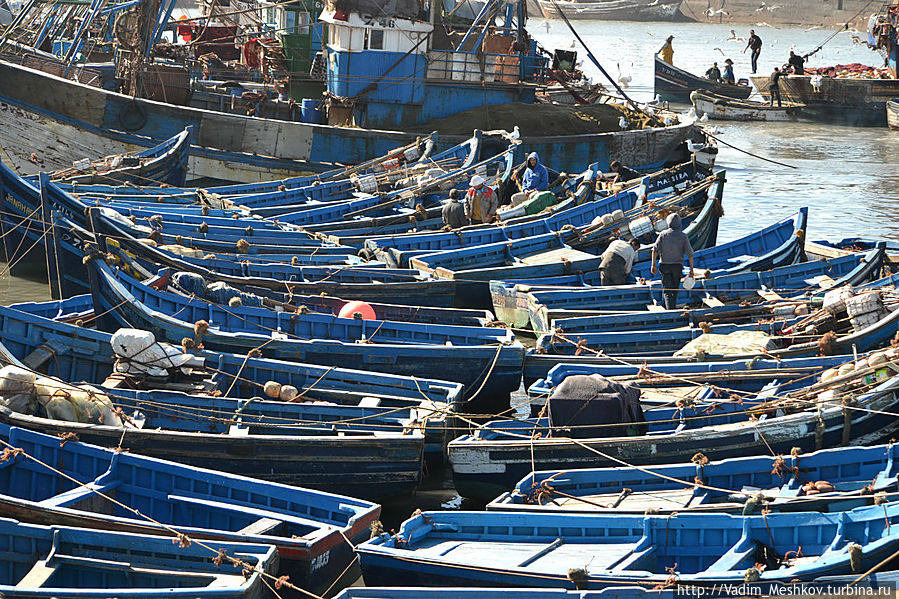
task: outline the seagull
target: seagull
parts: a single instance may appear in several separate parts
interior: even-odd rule
[[[708,8],[704,14],[709,18],[713,17],[717,15],[729,16],[729,12],[725,11],[726,10],[720,9],[715,10]]]
[[[742,37],[738,37],[734,29],[730,29],[731,37],[726,40],[727,41],[734,41],[738,43],[742,43],[746,41],[746,39]]]
[[[709,119],[709,117],[707,113],[703,113],[702,117],[698,120],[703,123],[707,122]]]
[[[632,76],[628,74],[626,75],[621,73],[620,67],[620,63],[616,63],[618,70],[618,81],[621,85],[622,88],[627,88],[632,79]]]
[[[707,146],[704,144],[699,144],[695,143],[692,139],[687,139],[687,148],[690,153],[695,153],[704,150]]]
[[[624,116],[621,116],[618,122],[619,126],[622,130],[626,130],[629,124],[627,120],[626,120]]]
[[[647,32],[647,34],[651,37],[655,37],[655,36],[654,32]]]
[[[542,26],[548,34],[549,33],[552,27],[549,21],[544,21],[542,25]]]
[[[761,27],[767,27],[775,29],[780,29],[766,22],[761,22],[756,24],[756,26]]]
[[[721,48],[717,47],[716,47],[712,49],[720,52],[722,56],[725,56],[725,54]]]

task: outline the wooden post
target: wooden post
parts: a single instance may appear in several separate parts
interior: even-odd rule
[[[41,218],[43,226],[43,240],[46,257],[49,290],[53,299],[62,299],[62,291],[58,255],[58,245],[59,241],[56,228],[52,219],[52,209],[47,194],[47,188],[50,182],[47,172],[40,172],[39,177],[39,184],[41,208]]]

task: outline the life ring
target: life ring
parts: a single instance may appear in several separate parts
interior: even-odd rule
[[[146,124],[148,119],[146,109],[137,102],[133,97],[128,105],[119,111],[118,117],[119,123],[125,131],[133,132],[142,129]],[[128,115],[133,113],[137,115],[136,119],[129,120]]]

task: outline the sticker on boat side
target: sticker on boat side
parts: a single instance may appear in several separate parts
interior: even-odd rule
[[[329,555],[330,551],[327,551],[322,554],[314,558],[311,563],[311,569],[313,572],[327,565],[329,560]]]

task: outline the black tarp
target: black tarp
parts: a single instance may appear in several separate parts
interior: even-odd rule
[[[611,381],[597,374],[569,376],[554,389],[548,400],[548,413],[550,425],[553,429],[566,428],[565,436],[576,438],[625,436],[629,434],[646,434],[645,418],[639,400],[641,391],[637,388]],[[562,434],[561,430],[554,434]]]

